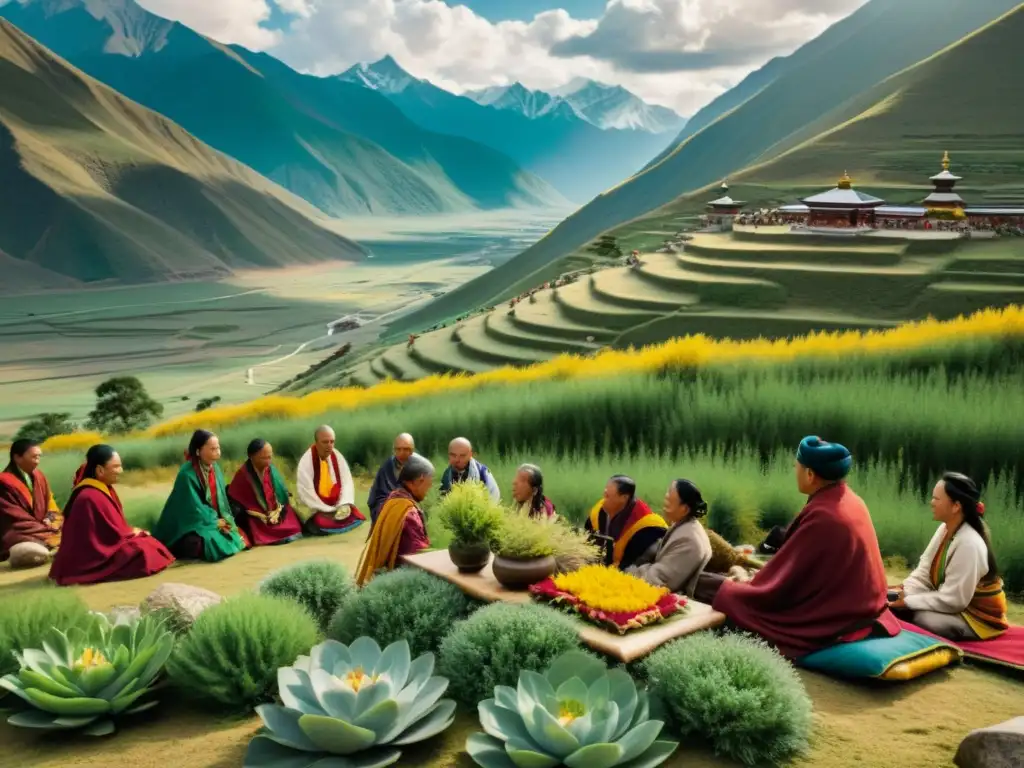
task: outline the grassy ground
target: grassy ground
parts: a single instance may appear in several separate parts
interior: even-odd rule
[[[1019,681],[972,666],[962,666],[915,682],[886,686],[844,684],[813,673],[800,672],[815,706],[815,732],[811,753],[795,764],[800,767],[853,765],[931,768],[949,765],[958,743],[969,730],[999,722],[1024,709],[1024,688]],[[116,749],[117,764],[148,768],[163,768],[173,752],[175,768],[232,768],[240,764],[247,743],[259,725],[257,717],[225,718],[214,712],[196,712],[168,699],[152,718],[129,725],[111,739],[48,740],[35,733],[0,725],[0,740],[12,765],[40,768],[107,768]],[[94,610],[139,602],[161,583],[187,583],[230,596],[252,588],[270,572],[303,559],[330,558],[354,568],[365,539],[365,528],[338,537],[306,539],[286,546],[245,552],[221,564],[176,565],[161,574],[144,580],[77,588]],[[472,764],[462,749],[467,735],[477,728],[474,713],[462,712],[451,731],[416,750],[407,751],[400,765],[434,768],[469,768]],[[0,602],[43,592],[46,574],[40,571],[13,573],[4,566],[0,568]],[[667,767],[725,768],[734,764],[717,758],[697,745],[685,745]],[[166,491],[166,471],[130,476],[129,493]],[[1011,619],[1024,622],[1024,608],[1013,605]],[[361,480],[358,497],[366,493],[367,483]],[[892,570],[892,579],[899,579],[903,572]]]

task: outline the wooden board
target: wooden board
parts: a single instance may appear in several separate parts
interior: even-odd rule
[[[717,627],[725,622],[725,615],[712,609],[709,605],[688,599],[685,613],[661,623],[619,635],[578,619],[580,638],[590,647],[622,662],[631,662],[648,654],[663,644],[696,632]],[[470,596],[489,602],[529,603],[532,599],[529,592],[508,590],[496,581],[489,563],[481,572],[474,574],[460,573],[445,549],[401,557],[402,561],[409,565],[417,567],[453,583]]]

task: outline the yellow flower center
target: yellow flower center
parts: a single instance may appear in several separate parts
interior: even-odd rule
[[[619,570],[601,565],[588,565],[574,572],[559,575],[554,580],[555,586],[561,591],[570,593],[590,608],[611,613],[625,613],[638,612],[653,608],[660,599],[670,591],[668,589],[655,587],[640,579]]]
[[[74,662],[75,669],[90,669],[108,663],[102,653],[95,649],[90,647],[85,649],[79,659]]]
[[[564,700],[559,703],[559,713],[557,719],[560,725],[564,727],[570,724],[578,718],[585,714],[585,708],[581,702],[574,700]]]
[[[366,674],[361,666],[353,669],[346,674],[344,681],[353,691],[358,692],[362,686],[378,682],[379,675],[370,676]]]

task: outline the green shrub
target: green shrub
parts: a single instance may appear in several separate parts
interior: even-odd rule
[[[277,668],[293,664],[298,656],[308,653],[318,639],[318,631],[314,620],[303,607],[287,599],[259,594],[245,594],[211,607],[202,612],[188,634],[180,640],[167,666],[170,681],[188,697],[209,705],[242,712],[273,699],[277,691]]]
[[[474,604],[463,592],[450,583],[418,569],[402,568],[375,577],[369,584],[352,594],[332,620],[327,632],[328,637],[348,645],[362,635],[372,637],[383,647],[401,639],[407,640],[413,655],[437,651],[445,634],[455,622],[467,616]]]
[[[77,592],[53,587],[12,598],[5,598],[0,613],[0,676],[17,672],[19,665],[13,653],[29,648],[41,648],[42,637],[53,627],[64,632],[75,627],[84,627],[89,621],[89,609]]]
[[[451,534],[450,543],[460,546],[490,545],[502,523],[504,514],[501,505],[493,501],[483,482],[467,482],[453,485],[449,494],[439,501],[432,514],[436,516],[440,524]]]
[[[711,633],[700,633],[673,643],[655,652],[643,665],[652,692],[664,704],[681,738],[703,738],[709,741],[717,754],[725,755],[746,765],[781,764],[807,749],[811,723],[811,701],[796,671],[786,660],[760,640],[737,634],[718,636]]]
[[[521,670],[543,671],[562,653],[580,648],[577,628],[571,619],[548,607],[530,604],[517,605],[504,603],[496,603],[483,608],[454,626],[441,644],[438,672],[449,679],[449,692],[457,700],[471,707],[492,696],[496,685],[516,686]]]
[[[321,632],[325,632],[331,620],[354,590],[354,582],[344,566],[330,560],[312,560],[295,564],[270,575],[260,586],[260,593],[293,600],[305,608],[316,621]]]

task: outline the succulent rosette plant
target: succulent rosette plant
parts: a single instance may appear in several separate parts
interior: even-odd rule
[[[293,666],[278,669],[279,690],[283,705],[265,704],[256,708],[265,728],[250,742],[244,761],[245,768],[302,768],[315,765],[319,768],[378,768],[396,763],[401,756],[400,747],[428,739],[447,729],[454,720],[455,701],[441,698],[448,686],[448,679],[433,675],[434,656],[429,652],[412,661],[408,643],[404,640],[393,643],[382,651],[374,639],[363,636],[348,646],[330,639],[314,647],[308,656],[300,656]]]
[[[0,686],[24,700],[30,707],[8,717],[8,724],[21,727],[56,730],[78,729],[89,735],[99,736],[111,734],[115,729],[114,720],[120,716],[138,713],[155,706],[156,701],[139,701],[151,691],[173,649],[174,637],[157,617],[146,616],[139,618],[120,616],[113,623],[105,616],[97,613],[86,628],[73,628],[65,632],[53,628],[43,636],[41,649],[26,649],[16,654],[20,667],[19,672],[0,678]]]
[[[535,598],[576,613],[584,618],[620,634],[660,622],[684,609],[686,605],[686,599],[671,593],[668,589],[653,586],[643,580],[614,568],[601,565],[587,565],[576,571],[549,578],[530,587],[530,592]]]
[[[627,673],[619,669],[609,670],[603,662],[581,651],[570,651],[557,658],[543,675],[526,669],[520,673],[517,690],[506,686],[495,686],[495,697],[479,703],[478,710],[484,732],[471,735],[467,741],[467,751],[476,764],[485,768],[552,768],[563,765],[569,768],[650,768],[661,764],[671,756],[678,746],[677,742],[658,740],[664,722],[649,719],[649,700]]]

